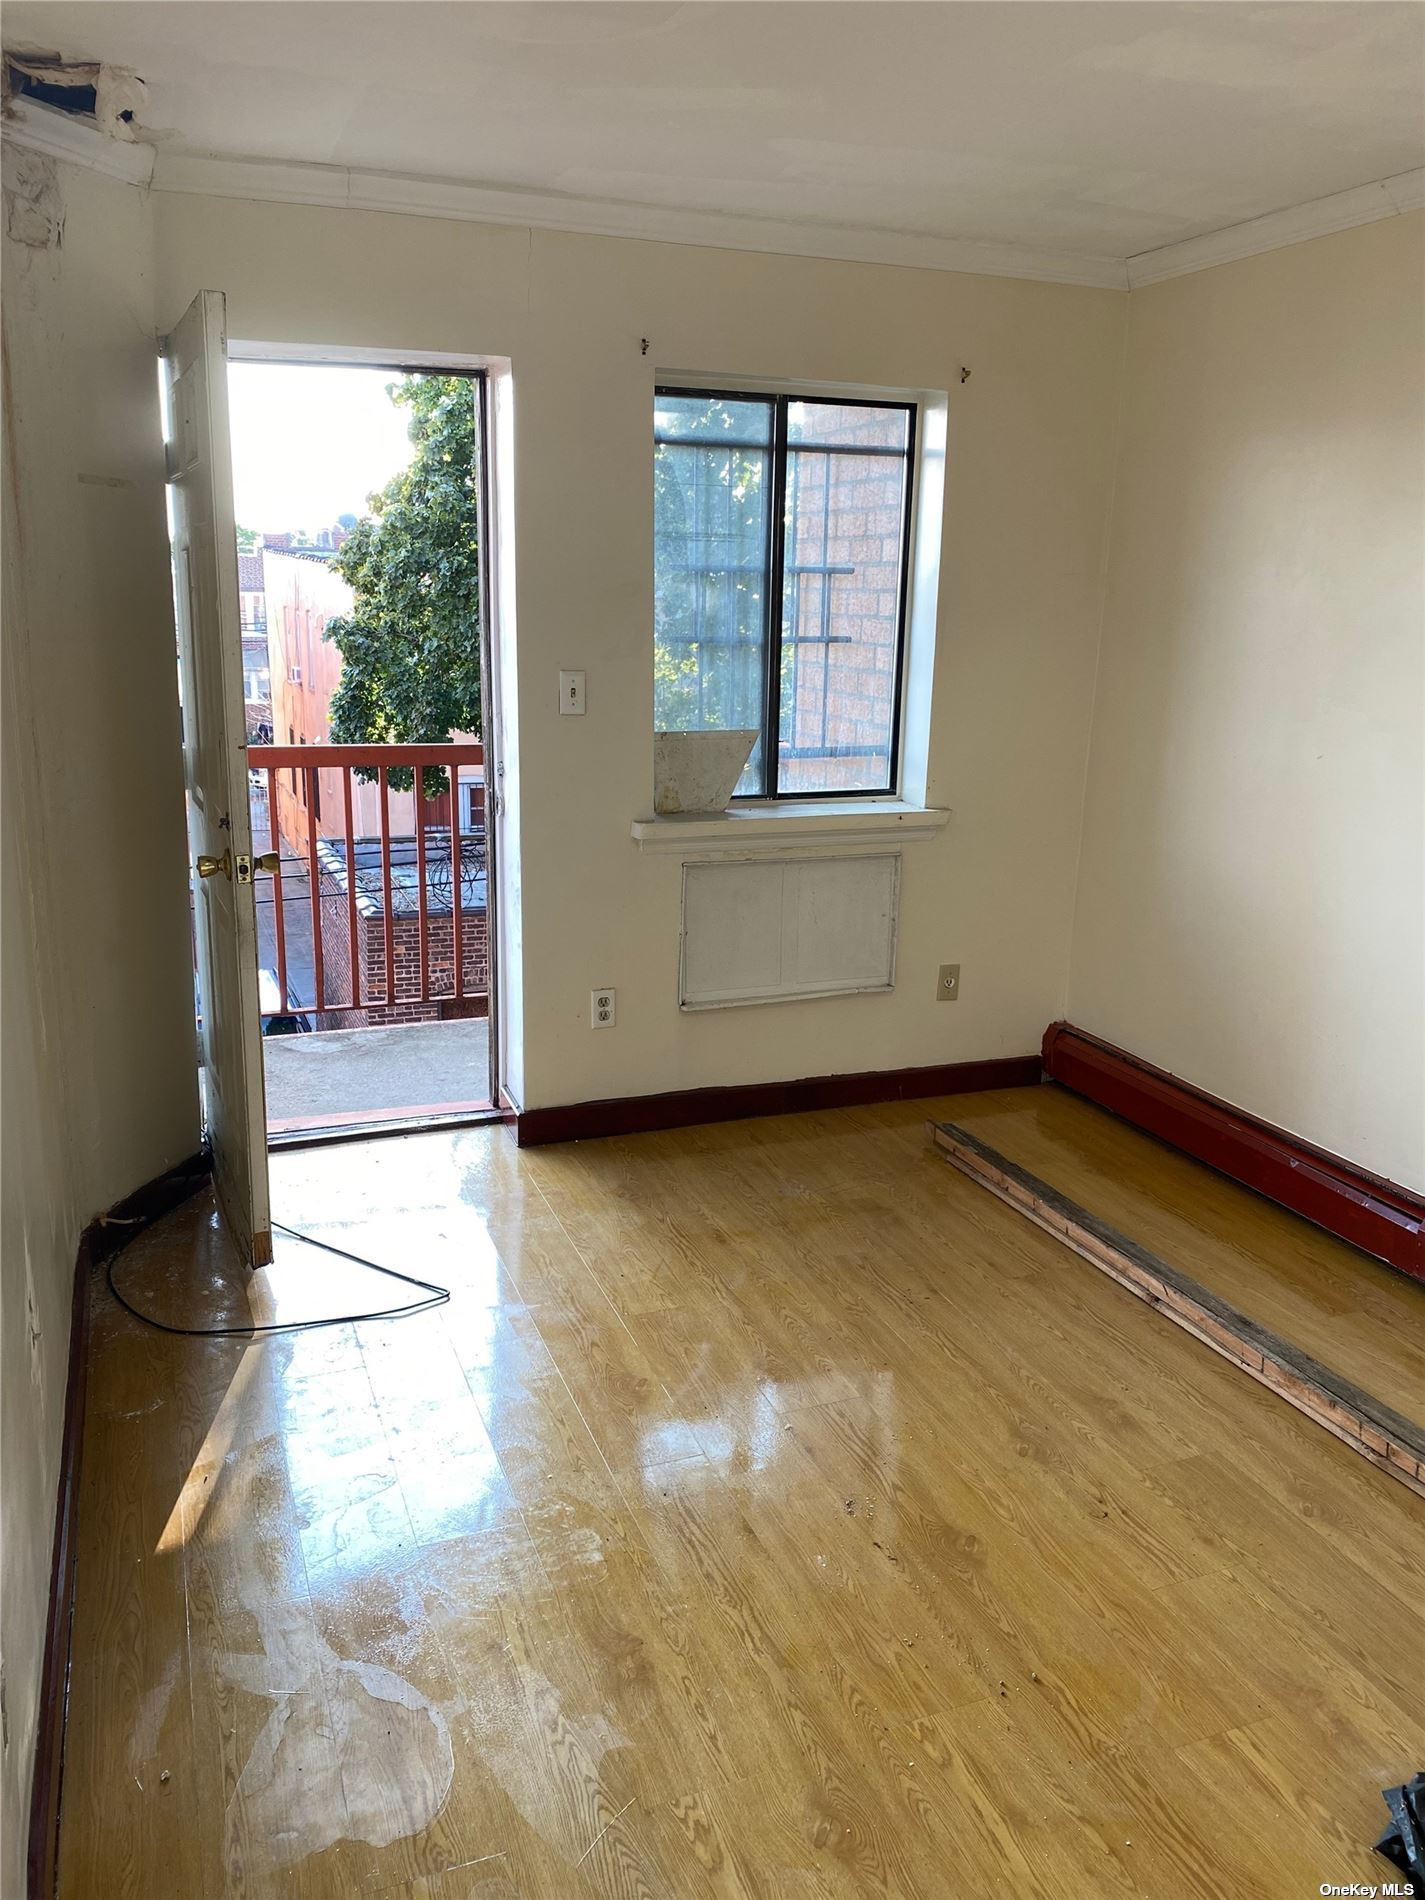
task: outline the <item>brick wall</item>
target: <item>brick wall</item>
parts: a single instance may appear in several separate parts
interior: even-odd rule
[[[791,453],[794,475],[787,558],[792,565],[855,567],[852,575],[803,574],[797,578],[794,621],[789,614],[788,634],[817,644],[799,644],[793,649],[790,680],[784,680],[782,736],[794,755],[782,757],[781,782],[784,790],[864,785],[885,771],[875,754],[886,741],[893,708],[903,526],[904,464],[897,458],[855,454],[856,447],[898,447],[902,425],[895,413],[847,408],[829,413],[820,429],[850,451],[836,456]],[[843,756],[796,759],[797,750],[837,749]],[[830,633],[833,644],[819,644],[819,636]]]
[[[483,1016],[488,1013],[489,962],[488,917],[482,908],[461,913],[462,998],[454,997],[454,928],[449,914],[428,919],[429,1001],[421,1002],[419,920],[413,915],[396,917],[392,927],[395,976],[395,1001],[364,1002],[368,998],[384,999],[386,984],[385,927],[381,916],[358,915],[357,938],[363,1008],[323,1011],[317,1018],[318,1029],[338,1029]],[[322,897],[324,991],[329,1001],[344,1001],[352,997],[349,926],[345,894],[332,892]]]

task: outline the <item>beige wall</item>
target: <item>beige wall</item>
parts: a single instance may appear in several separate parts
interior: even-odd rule
[[[513,371],[525,1104],[534,1105],[698,1086],[1031,1052],[1062,1005],[1125,297],[1112,292],[352,212],[159,195],[159,314],[169,324],[199,287],[226,289],[234,338],[507,355]],[[658,369],[949,390],[950,450],[929,793],[956,813],[945,834],[907,848],[896,993],[682,1017],[676,1007],[679,862],[637,853],[628,825],[652,809],[651,404]],[[588,715],[559,718],[557,670],[577,666],[588,671]],[[618,1028],[595,1035],[587,1025],[593,985],[618,986]],[[963,963],[963,999],[950,1008],[934,1002],[935,968],[944,959]]]
[[[1425,660],[1425,217],[1388,220],[1169,282],[1131,296],[1122,442],[1069,991],[1069,1018],[1233,1102],[1401,1182],[1425,1188],[1425,942],[1422,938]]]
[[[3,747],[0,754],[0,956],[3,960],[0,1012],[0,1119],[3,1123],[3,1194],[0,1198],[0,1653],[5,1671],[7,1734],[0,1771],[0,1892],[19,1894],[49,1579],[75,1251],[81,1223],[64,1147],[57,1023],[43,981],[45,926],[35,838],[26,832],[21,729],[10,621],[13,571],[6,537]]]
[[[78,1232],[98,1211],[197,1148],[198,1128],[176,691],[153,339],[150,206],[136,189],[28,156],[18,177],[6,157],[8,230],[4,246],[4,791],[3,1254],[0,1259],[3,1324],[3,1639],[9,1736],[4,1758],[4,1892],[18,1891],[55,1500],[71,1292]]]

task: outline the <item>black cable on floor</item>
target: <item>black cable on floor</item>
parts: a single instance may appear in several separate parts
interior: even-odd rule
[[[379,1310],[275,1324],[193,1328],[171,1325],[140,1310],[119,1290],[114,1271],[126,1247],[139,1236],[133,1234],[110,1256],[106,1270],[107,1285],[117,1302],[135,1318],[152,1328],[168,1334],[187,1337],[243,1337],[300,1332],[332,1326],[408,1316],[446,1304],[452,1297],[449,1289],[390,1268],[274,1221],[273,1228],[335,1255],[421,1290],[430,1297],[401,1306]]]

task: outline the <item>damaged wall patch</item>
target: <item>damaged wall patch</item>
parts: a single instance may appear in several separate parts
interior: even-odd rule
[[[6,234],[13,242],[35,250],[53,250],[61,244],[64,224],[64,205],[54,160],[44,154],[18,149],[5,155],[3,194]]]
[[[93,124],[106,136],[125,142],[135,141],[138,116],[146,97],[145,82],[130,69],[92,61],[65,61],[57,55],[7,53],[4,57],[4,97],[7,107],[13,99],[25,98]]]

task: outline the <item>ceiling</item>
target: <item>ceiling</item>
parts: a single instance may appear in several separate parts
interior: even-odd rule
[[[149,85],[143,121],[161,153],[311,162],[633,205],[1037,246],[1101,257],[1128,257],[1425,165],[1425,6],[1411,0],[1180,4],[1172,0],[1062,0],[949,4],[872,0],[733,0],[733,4],[538,0],[534,4],[228,0],[8,0],[3,17],[6,48],[44,49],[136,68]]]

